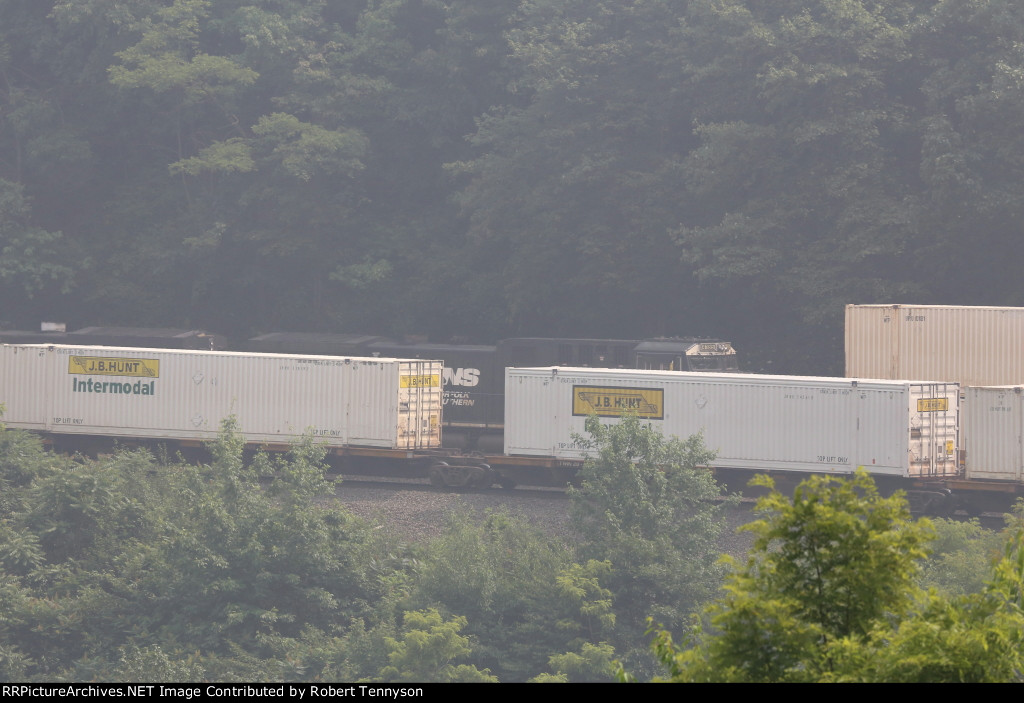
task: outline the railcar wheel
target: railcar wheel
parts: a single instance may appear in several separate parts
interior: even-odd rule
[[[955,502],[950,492],[946,490],[929,491],[925,490],[912,490],[907,492],[907,497],[912,513],[942,517],[947,516],[953,512]]]
[[[485,489],[493,485],[492,470],[488,464],[483,463],[478,466],[472,467],[470,473],[471,486],[477,488]]]
[[[429,467],[428,476],[432,485],[436,487],[444,487],[447,485],[446,478],[446,473],[449,466],[446,462],[436,462]]]
[[[517,484],[515,480],[500,474],[497,480],[502,489],[511,490],[515,488]]]

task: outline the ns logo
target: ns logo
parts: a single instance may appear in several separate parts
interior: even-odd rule
[[[443,374],[443,386],[454,386],[473,387],[477,386],[479,382],[480,370],[473,368],[460,368],[454,369],[450,367],[444,367]]]

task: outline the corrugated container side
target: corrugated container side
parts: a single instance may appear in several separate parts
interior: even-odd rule
[[[898,343],[899,311],[892,306],[847,305],[845,311],[845,377],[858,378],[898,379]]]
[[[703,431],[706,445],[718,452],[717,467],[848,473],[862,465],[874,473],[900,475],[956,475],[957,385],[800,377],[563,368],[508,369],[506,391],[506,453],[514,455],[537,455],[579,460],[585,454],[573,439],[573,433],[583,435],[585,418],[593,411],[613,422],[624,407],[634,410],[666,434],[684,437]]]
[[[847,305],[846,310],[846,376],[851,377],[896,379],[925,378],[983,386],[1024,383],[1024,308],[890,305]]]
[[[13,427],[42,430],[52,421],[59,421],[63,418],[52,418],[49,411],[50,377],[45,347],[26,345],[1,345],[0,350],[0,404],[5,408],[0,421]]]
[[[439,379],[436,391],[417,394],[415,402],[403,401],[402,368],[400,360],[192,351],[52,346],[45,349],[49,407],[47,416],[60,419],[62,423],[48,422],[44,428],[54,432],[154,438],[206,440],[216,437],[223,419],[234,414],[247,442],[286,442],[308,431],[331,446],[351,445],[384,448],[424,448],[441,446],[439,432],[409,435],[403,428],[430,423],[430,416],[440,416],[440,362],[415,362],[420,376]]]
[[[964,394],[962,435],[966,461],[966,478],[973,480],[1024,481],[1024,451],[1021,446],[1024,433],[1024,387],[1003,386],[999,387],[972,387],[965,389]]]

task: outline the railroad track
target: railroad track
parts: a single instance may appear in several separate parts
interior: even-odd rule
[[[350,488],[390,490],[405,490],[456,496],[465,495],[481,495],[501,497],[509,497],[540,498],[556,500],[567,500],[567,491],[563,488],[552,488],[523,486],[512,489],[507,489],[496,486],[484,489],[478,488],[457,489],[434,486],[428,479],[410,478],[400,478],[392,479],[373,476],[353,476],[338,474],[340,489]]]

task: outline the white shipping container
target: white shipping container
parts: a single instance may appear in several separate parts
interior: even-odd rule
[[[1024,308],[892,305],[847,305],[846,309],[845,352],[847,376],[891,379],[926,378],[959,383],[963,385],[991,386],[1024,383]]]
[[[1024,389],[1020,386],[1002,386],[998,387],[971,387],[964,389],[964,401],[962,405],[962,448],[965,452],[966,478],[973,480],[1024,481],[1024,450],[1022,446],[1024,424]]]
[[[0,422],[23,429],[41,430],[46,429],[49,412],[49,379],[46,346],[40,345],[25,346],[3,345],[0,349],[0,403],[4,410]]]
[[[506,370],[505,450],[508,455],[553,456],[562,459],[579,459],[585,456],[572,434],[585,435],[584,422],[594,413],[612,423],[625,411],[633,411],[668,435],[684,437],[703,431],[706,445],[719,453],[714,465],[724,468],[850,473],[862,466],[872,473],[907,477],[956,476],[958,384],[764,375],[554,367]]]
[[[193,440],[214,439],[224,418],[234,415],[247,442],[284,443],[309,431],[329,446],[360,446],[393,449],[440,448],[442,361],[280,355],[228,352],[47,345],[2,345],[0,351],[0,403],[7,405],[3,420],[8,426],[67,434]]]

